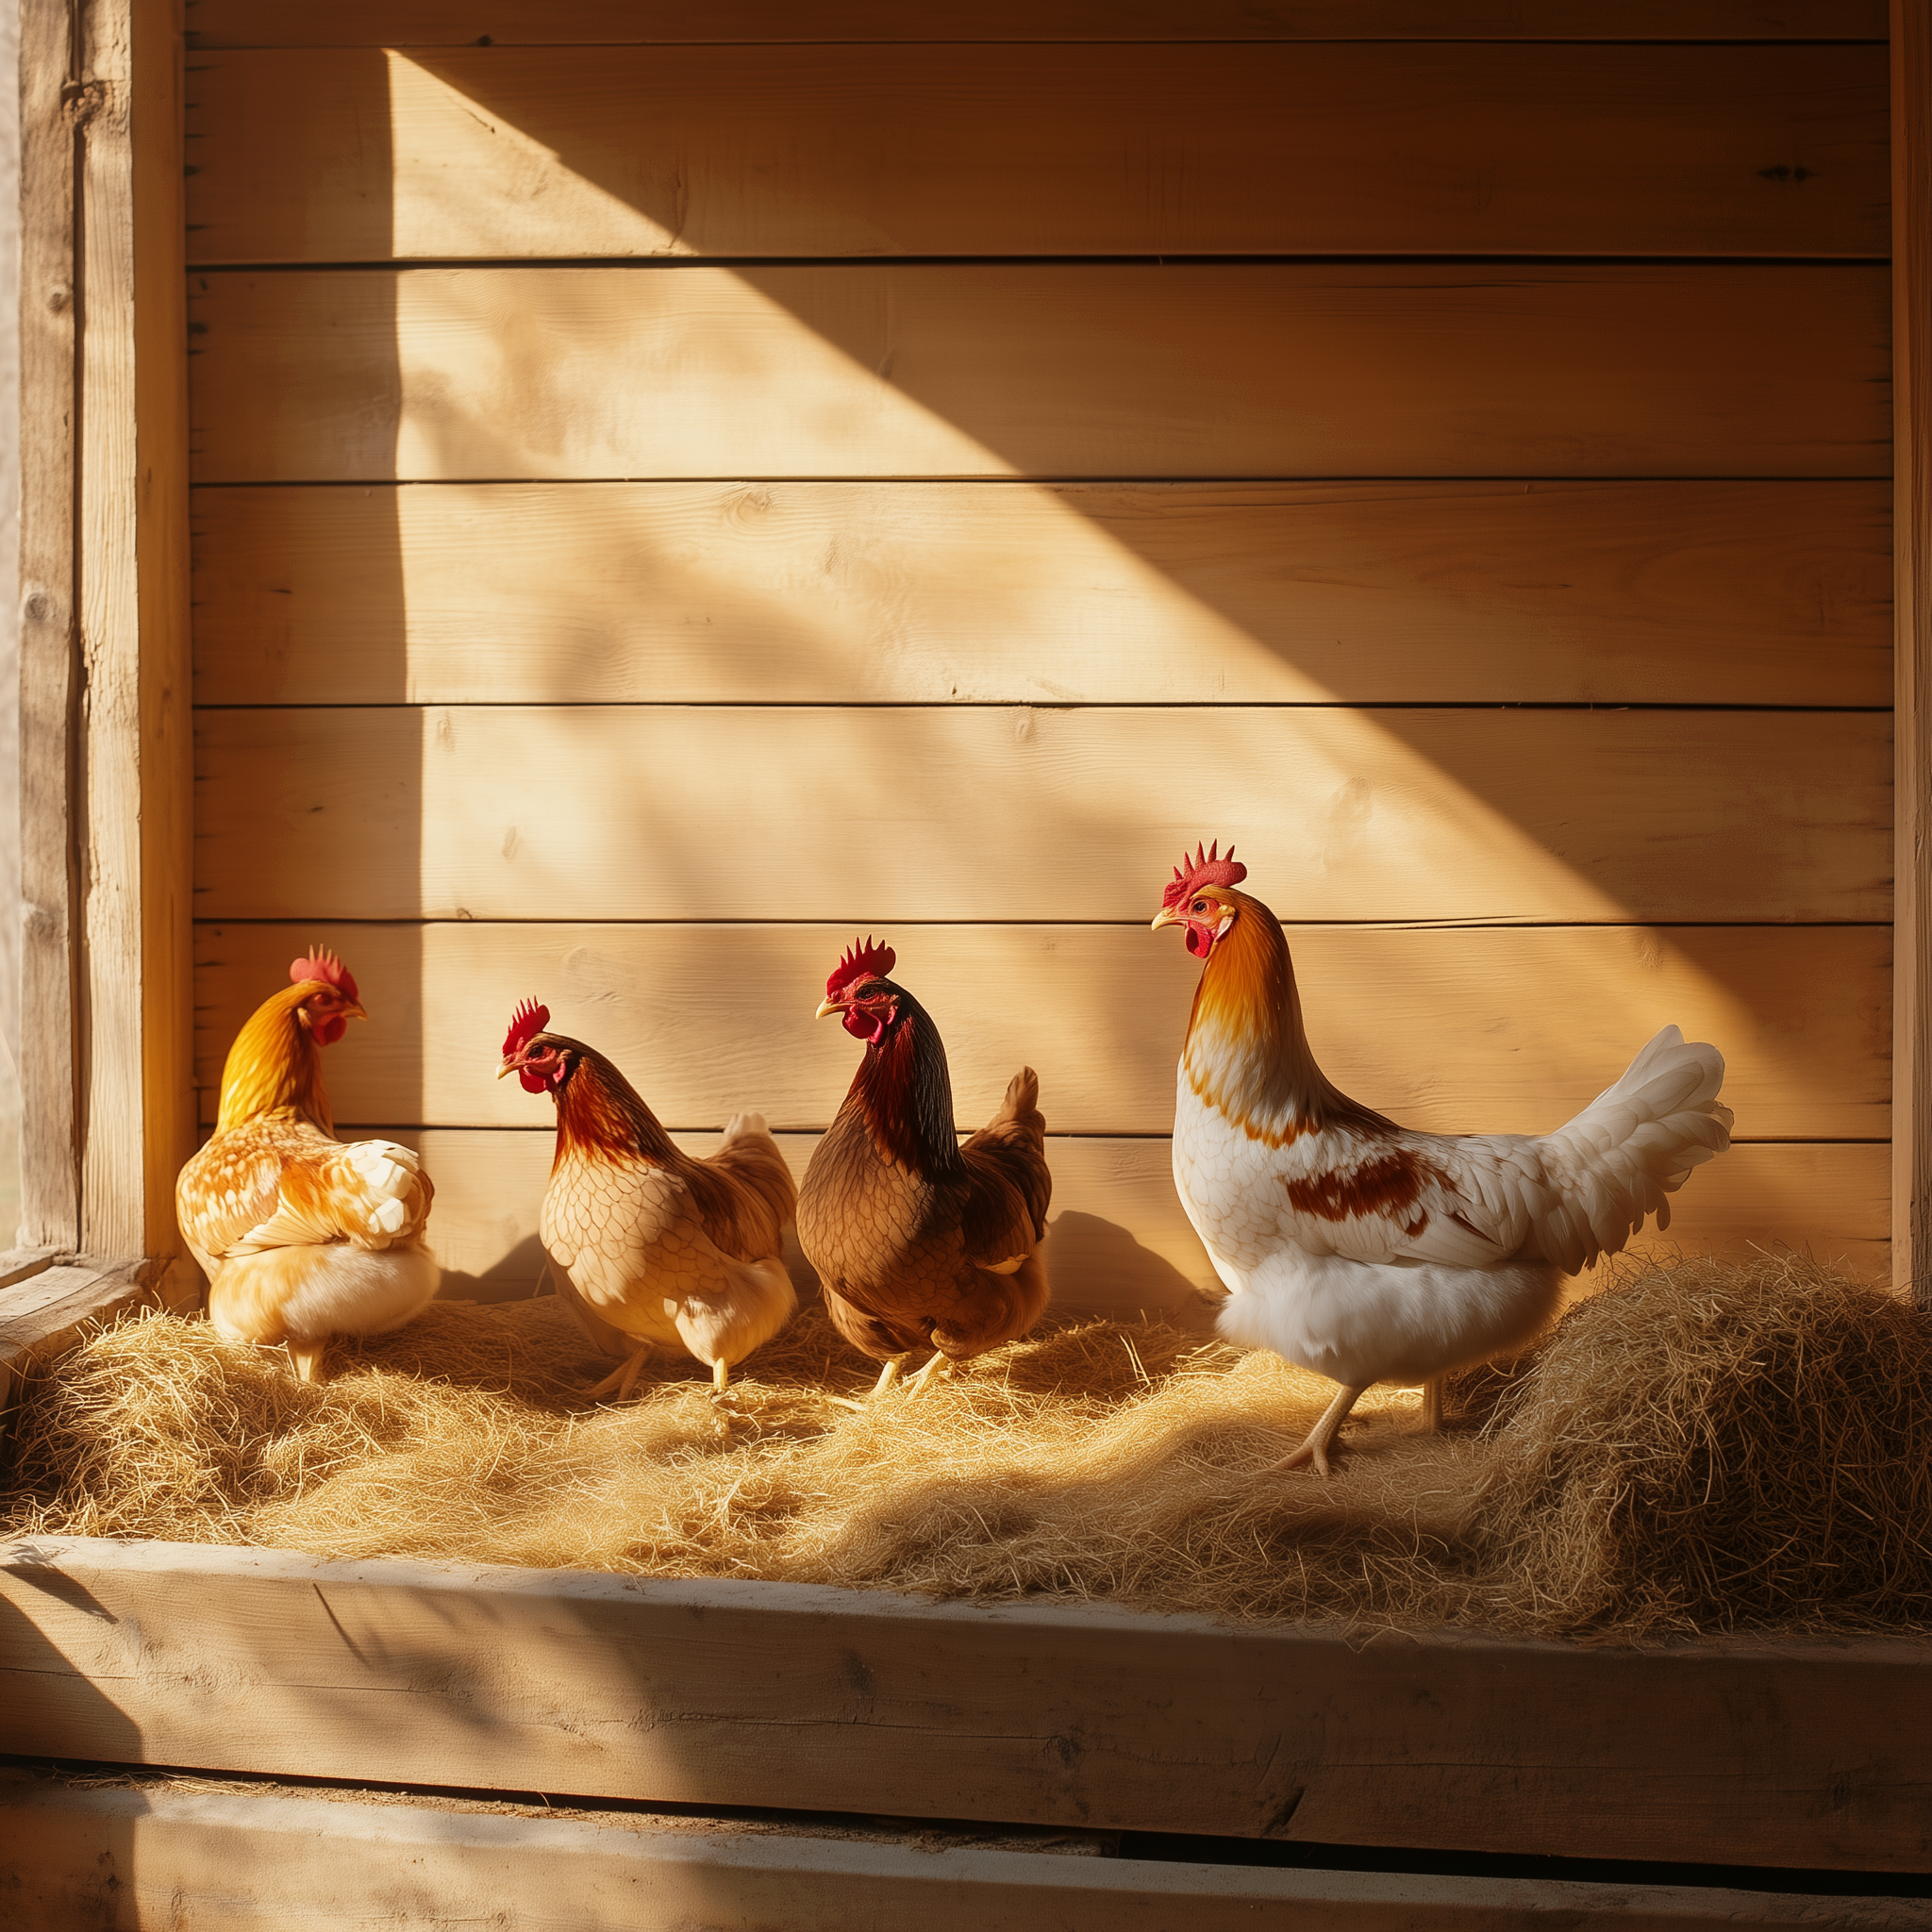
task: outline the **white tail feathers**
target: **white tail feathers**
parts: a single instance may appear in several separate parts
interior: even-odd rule
[[[1660,1229],[1669,1225],[1669,1195],[1682,1186],[1692,1169],[1728,1149],[1733,1113],[1717,1100],[1724,1074],[1723,1056],[1709,1043],[1685,1041],[1679,1028],[1671,1024],[1651,1040],[1616,1082],[1543,1142],[1545,1174],[1557,1191],[1539,1227],[1539,1244],[1551,1261],[1573,1273],[1605,1254],[1617,1254],[1653,1213]]]

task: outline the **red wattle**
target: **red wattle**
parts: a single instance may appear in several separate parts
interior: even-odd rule
[[[315,1036],[320,1045],[329,1045],[341,1039],[346,1030],[346,1021],[344,1017],[337,1016],[325,1021],[315,1027]]]
[[[520,1083],[525,1091],[535,1094],[544,1092],[549,1083],[543,1074],[529,1068],[525,1067],[519,1069]]]
[[[850,1035],[869,1044],[877,1042],[884,1030],[883,1016],[870,1014],[857,1008],[846,1010],[841,1019],[841,1024]]]
[[[1203,926],[1188,924],[1185,935],[1185,943],[1189,952],[1197,958],[1206,959],[1211,951],[1215,937]]]

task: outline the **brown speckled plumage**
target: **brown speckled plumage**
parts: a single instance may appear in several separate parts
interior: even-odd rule
[[[928,1014],[895,982],[875,980],[869,985],[895,996],[894,1015],[879,1040],[870,1042],[841,1109],[808,1164],[798,1205],[799,1243],[820,1274],[829,1314],[848,1341],[876,1360],[931,1347],[954,1361],[966,1359],[1027,1332],[1046,1307],[1050,1289],[1038,1245],[1043,1238],[1051,1191],[1036,1074],[1024,1068],[1010,1081],[1002,1108],[991,1123],[960,1146],[954,1125],[950,1078],[942,1044]]]

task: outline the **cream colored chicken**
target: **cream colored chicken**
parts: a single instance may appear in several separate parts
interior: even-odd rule
[[[554,1281],[592,1340],[623,1363],[592,1394],[627,1396],[657,1346],[677,1346],[711,1367],[716,1391],[727,1388],[730,1368],[784,1326],[796,1303],[782,1256],[782,1232],[794,1208],[797,1192],[783,1157],[760,1115],[741,1114],[730,1121],[718,1152],[701,1160],[677,1148],[646,1104],[609,1060],[576,1040],[547,1032],[548,1008],[527,1003],[518,1008],[505,1041],[499,1077],[515,1071],[526,1091],[551,1093],[557,1106],[557,1147],[540,1225]]]
[[[208,1316],[224,1334],[267,1345],[285,1344],[300,1377],[315,1380],[330,1337],[385,1332],[408,1322],[434,1296],[441,1274],[423,1239],[434,1191],[414,1151],[385,1140],[344,1143],[335,1139],[319,1051],[341,1037],[350,1018],[366,1018],[354,978],[333,955],[321,949],[291,965],[291,986],[265,1001],[238,1034],[225,1062],[217,1130],[184,1168],[177,1181],[177,1216],[185,1240],[208,1278]]]

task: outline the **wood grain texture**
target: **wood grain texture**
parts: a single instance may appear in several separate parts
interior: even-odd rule
[[[192,1074],[193,807],[190,531],[184,212],[181,0],[140,0],[134,10],[130,48],[137,86],[130,162],[135,245],[132,266],[137,395],[136,474],[141,865],[138,951],[142,976],[142,1254],[187,1266],[175,1214],[174,1177],[196,1144],[193,1108],[184,1090]],[[92,1252],[112,1251],[97,1239]]]
[[[1885,705],[1891,700],[1890,488],[1881,482],[1049,486],[929,483],[466,485],[199,490],[194,497],[196,696],[203,704],[1002,701],[1084,702],[1507,701]]]
[[[1045,1256],[1057,1307],[1130,1315],[1139,1309],[1191,1310],[1204,1290],[1219,1298],[1220,1284],[1174,1190],[1169,1139],[1054,1136],[1046,1143],[1055,1189]],[[1864,1279],[1883,1275],[1889,1265],[1888,1150],[1882,1143],[1769,1142],[1740,1145],[1694,1174],[1674,1201],[1670,1230],[1649,1229],[1631,1245],[1636,1254],[1711,1254],[1739,1261],[1789,1244]],[[513,1298],[535,1291],[544,1264],[537,1223],[555,1142],[551,1130],[421,1130],[375,1122],[342,1124],[347,1138],[388,1137],[420,1148],[438,1192],[428,1230],[429,1245],[444,1269],[445,1297]],[[778,1139],[795,1176],[802,1177],[818,1136],[784,1133]],[[678,1143],[699,1157],[717,1148],[717,1134],[681,1134]],[[789,1236],[788,1259],[802,1291],[815,1279]],[[1583,1291],[1603,1279],[1594,1274],[1578,1278]]]
[[[20,1065],[23,1117],[20,1242],[74,1250],[79,1243],[79,1116],[76,1089],[75,947],[82,915],[75,830],[79,785],[75,721],[79,687],[79,616],[75,601],[75,479],[78,341],[74,250],[77,150],[74,118],[64,92],[73,77],[73,17],[67,5],[30,8],[21,22],[20,438],[20,727],[22,746],[34,748],[20,766],[21,912],[22,916]]]
[[[1922,1932],[1932,1925],[1932,1901],[1574,1881],[1288,1870],[1098,1856],[1106,1838],[988,1831],[889,1830],[863,1819],[788,1832],[774,1824],[676,1814],[496,1812],[462,1799],[379,1803],[333,1790],[211,1792],[190,1782],[103,1790],[0,1771],[0,1815],[8,1838],[13,1907],[35,1924],[86,1924],[106,1932],[141,1932],[173,1914],[200,1932],[275,1932],[305,1918],[419,1932],[478,1920],[518,1928],[555,1924],[671,1932],[697,1924],[737,1932],[781,1924],[792,1932],[844,1932],[856,1924],[918,1924],[930,1932],[1159,1932],[1183,1921],[1191,1932],[1230,1932],[1264,1922],[1286,1932],[1407,1932],[1420,1922],[1467,1932],[1542,1932],[1553,1921],[1579,1932],[1748,1932],[1751,1927],[1859,1925],[1871,1932]]]
[[[571,43],[1053,41],[1539,40],[1885,40],[1885,0],[976,0],[971,5],[906,7],[901,0],[818,0],[808,9],[790,0],[716,0],[700,10],[675,0],[341,0],[326,8],[265,4],[265,0],[187,0],[192,42],[198,46],[379,46]]]
[[[1888,253],[1886,54],[1877,46],[1354,45],[608,47],[590,59],[579,47],[235,52],[200,57],[189,105],[191,255],[199,263],[545,258],[1401,254],[1873,257]]]
[[[1741,1139],[1885,1139],[1889,1132],[1890,935],[1887,927],[1449,928],[1292,926],[1288,933],[1316,1057],[1342,1090],[1408,1125],[1438,1131],[1546,1132],[1579,1110],[1661,1025],[1672,1023],[1725,1053],[1725,1095]],[[213,1124],[225,1055],[244,1021],[312,943],[328,943],[350,964],[373,1017],[325,1056],[327,1085],[339,1119],[516,1128],[548,1124],[550,1103],[497,1077],[499,1045],[516,1002],[532,995],[549,1006],[553,1025],[610,1056],[671,1128],[712,1128],[749,1107],[781,1128],[824,1128],[843,1097],[860,1051],[841,1028],[813,1019],[823,982],[853,933],[824,925],[569,925],[565,924],[315,925],[204,925],[197,934],[196,1073],[204,1125]],[[1166,1132],[1173,1123],[1174,1072],[1199,968],[1169,936],[1125,926],[917,926],[897,934],[900,979],[918,995],[945,1040],[961,1126],[990,1120],[1014,1070],[1029,1063],[1041,1074],[1041,1105],[1054,1133]]]
[[[1932,998],[1932,19],[1924,4],[1895,0],[1891,9],[1894,241],[1895,527],[1896,891],[1895,1070],[1899,1111],[1892,1177],[1894,1281],[1932,1312],[1932,1015],[1926,1008]]]
[[[1888,274],[1871,266],[1031,265],[514,268],[197,273],[190,278],[196,479],[231,482],[931,475],[1047,477],[1879,475],[1890,466]]]
[[[209,710],[199,715],[197,907],[202,919],[808,920],[859,926],[919,921],[1150,919],[1175,852],[1204,834],[1239,842],[1256,891],[1289,921],[1725,922],[1885,920],[1890,914],[1890,719],[1860,713],[965,708],[528,708]]]
[[[1932,1645],[1909,1638],[1711,1640],[1645,1650],[1222,1624],[1099,1607],[969,1607],[815,1587],[384,1562],[337,1564],[274,1551],[40,1538],[0,1564],[0,1749],[8,1753],[694,1804],[814,1808],[913,1817],[1161,1829],[1303,1840],[1872,1870],[1921,1871],[1932,1850],[1932,1758],[1923,1728],[1898,1720],[1923,1701]]]

